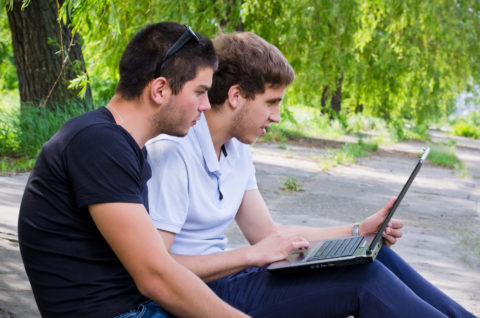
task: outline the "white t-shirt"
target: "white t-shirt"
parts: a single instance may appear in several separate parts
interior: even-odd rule
[[[219,162],[217,158],[206,120],[202,113],[202,118],[190,130],[186,137],[174,137],[167,135],[160,135],[149,141],[146,146],[152,171],[152,178],[148,181],[149,209],[150,216],[156,228],[171,232],[177,233],[171,249],[171,253],[186,255],[204,255],[222,252],[226,249],[227,241],[225,231],[234,218],[242,201],[245,191],[257,189],[254,167],[249,146],[241,143],[235,138],[227,142],[222,150]]]

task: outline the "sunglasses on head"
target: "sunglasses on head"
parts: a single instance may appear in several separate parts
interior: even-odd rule
[[[162,58],[160,62],[157,67],[156,67],[154,76],[155,78],[159,77],[160,70],[165,61],[167,60],[182,48],[187,42],[193,38],[198,42],[200,42],[199,38],[197,36],[193,30],[187,25],[185,25],[186,30],[171,47]]]

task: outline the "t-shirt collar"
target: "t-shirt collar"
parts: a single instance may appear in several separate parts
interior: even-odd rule
[[[205,162],[206,166],[210,173],[220,172],[220,164],[217,158],[213,143],[208,126],[207,120],[202,112],[200,119],[194,127],[193,125],[193,130],[195,134],[203,155]],[[230,140],[224,144],[225,150],[227,154],[226,158],[222,159],[237,158],[238,156],[238,152],[236,148],[232,145],[233,140]],[[224,156],[223,151],[220,156]]]

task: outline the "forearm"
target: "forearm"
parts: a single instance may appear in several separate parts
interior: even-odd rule
[[[173,258],[178,262],[186,267],[204,281],[208,282],[216,280],[238,272],[250,266],[254,266],[250,251],[252,248],[250,246],[234,250],[208,255],[197,255],[193,256],[172,254]]]
[[[158,232],[153,226],[143,205],[134,203],[105,203],[89,206],[90,213],[99,230],[133,279],[139,291],[148,298],[154,301],[160,306],[176,316],[183,317],[247,317],[220,299],[196,276],[174,260],[168,253]]]
[[[196,276],[181,265],[170,259],[166,261],[161,271],[154,271],[156,275],[152,275],[148,281],[138,284],[142,293],[168,311],[180,317],[249,317],[224,302],[219,298]]]
[[[343,226],[324,228],[317,228],[302,226],[290,225],[286,226],[280,225],[277,227],[281,230],[292,232],[296,233],[302,236],[309,241],[320,240],[324,240],[343,237],[351,236],[352,232],[353,224],[349,224]]]

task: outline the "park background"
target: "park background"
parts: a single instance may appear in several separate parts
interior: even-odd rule
[[[379,145],[414,138],[428,140],[428,127],[441,127],[455,134],[479,139],[478,87],[480,71],[480,2],[476,0],[401,1],[385,0],[202,0],[184,1],[40,0],[2,0],[0,14],[0,173],[14,173],[30,170],[42,144],[70,117],[105,104],[113,95],[118,78],[118,62],[125,47],[132,35],[147,24],[162,21],[175,21],[189,25],[196,31],[212,37],[221,32],[246,31],[254,32],[277,46],[290,62],[296,73],[296,80],[288,90],[282,108],[282,124],[274,126],[264,139],[281,141],[304,136],[321,136],[325,138],[338,138],[352,133],[360,136],[358,145],[333,156],[340,163],[367,151],[375,150]],[[461,163],[455,155],[455,143],[451,142],[436,148],[431,158],[439,157],[438,164],[461,168]],[[374,130],[376,138],[361,138]]]
[[[131,36],[147,24],[163,21],[175,21],[189,25],[196,31],[213,38],[218,32],[252,31],[277,46],[292,64],[297,79],[288,89],[282,107],[282,124],[272,125],[267,135],[252,150],[262,191],[274,216],[282,220],[301,222],[351,222],[361,219],[360,212],[374,209],[384,203],[373,200],[395,185],[384,181],[407,174],[413,156],[426,144],[432,148],[428,163],[422,170],[426,177],[409,194],[410,207],[404,206],[402,211],[408,233],[398,248],[416,268],[476,314],[480,315],[477,287],[480,260],[479,205],[480,112],[479,108],[480,24],[480,0],[395,1],[390,0],[250,0],[136,1],[90,0],[0,0],[0,257],[3,268],[0,274],[0,317],[39,317],[18,251],[16,224],[19,203],[28,174],[42,145],[70,117],[106,104],[113,94],[118,77],[118,61]],[[443,259],[444,243],[457,253],[453,259]],[[308,203],[312,208],[300,215],[291,215],[292,210]],[[410,247],[419,245],[421,255],[409,254]],[[376,196],[357,196],[366,187]],[[244,244],[233,232],[230,243]],[[290,161],[290,169],[280,168],[283,161]],[[307,172],[298,168],[303,165],[310,167]],[[359,210],[346,215],[345,210]],[[455,240],[445,242],[450,235]]]

